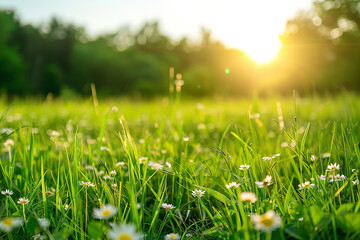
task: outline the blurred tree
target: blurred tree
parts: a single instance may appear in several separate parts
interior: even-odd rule
[[[4,89],[11,93],[16,93],[20,94],[25,92],[27,88],[27,84],[25,80],[25,64],[18,50],[18,46],[12,42],[12,35],[17,28],[19,28],[19,23],[16,19],[14,12],[10,11],[0,11],[0,89]]]

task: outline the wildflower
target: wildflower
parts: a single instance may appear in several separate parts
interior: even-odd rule
[[[44,236],[39,233],[37,234],[32,236],[34,240],[44,240],[45,238],[45,236]]]
[[[140,157],[139,159],[139,163],[142,164],[146,163],[148,159],[147,157]]]
[[[90,165],[86,165],[85,168],[87,170],[95,170],[92,168],[94,167]]]
[[[272,155],[267,156],[262,158],[264,162],[265,161],[270,160],[275,158],[281,155],[280,154],[279,152],[278,154]]]
[[[242,192],[240,197],[241,199],[241,201],[246,202],[255,203],[257,200],[257,198],[255,194],[251,192]]]
[[[303,219],[305,218],[302,217],[298,218],[298,221],[303,221]]]
[[[102,146],[100,148],[101,151],[105,151],[110,152],[110,149],[108,147]]]
[[[251,166],[252,165],[243,164],[245,165],[240,165],[240,168],[238,169],[242,170],[246,170],[250,168]]]
[[[116,186],[117,188],[117,184],[115,183],[111,184],[111,186],[115,188]]]
[[[68,210],[69,206],[68,204],[65,204],[64,207],[65,210]]]
[[[226,184],[226,188],[230,189],[231,188],[238,188],[240,185],[240,183],[232,182],[230,183],[227,185]]]
[[[0,221],[0,229],[5,232],[9,232],[13,230],[13,228],[14,228],[18,227],[22,225],[23,221],[21,218],[17,218],[7,217]]]
[[[316,161],[317,160],[317,156],[313,155],[311,155],[310,160],[312,161]]]
[[[118,173],[114,170],[112,170],[111,172],[110,170],[110,175],[114,176]]]
[[[258,187],[259,188],[263,188],[265,186],[270,186],[272,183],[272,177],[269,175],[267,175],[265,179],[261,182],[259,182],[255,181],[255,183]]]
[[[188,142],[189,141],[189,137],[184,137],[183,140],[184,142]]]
[[[340,165],[336,163],[332,164],[331,164],[327,166],[327,170],[325,171],[332,171],[333,172],[337,170],[340,170]]]
[[[14,146],[14,140],[10,139],[7,139],[3,144],[5,148],[11,148],[9,147]]]
[[[111,180],[114,178],[110,177],[112,176],[107,175],[103,176],[103,179],[108,180],[106,179]]]
[[[40,227],[44,229],[48,228],[50,224],[50,221],[48,219],[44,218],[39,218],[37,219]]]
[[[13,195],[13,192],[8,189],[4,190],[6,191],[1,191],[1,194],[11,196],[9,195]]]
[[[333,182],[336,181],[334,182],[342,181],[348,178],[344,175],[343,175],[338,174],[334,176],[329,180],[329,182]]]
[[[308,181],[305,182],[298,185],[300,190],[307,189],[315,187],[315,184],[312,184]]]
[[[23,205],[29,203],[29,200],[25,198],[20,198],[18,201],[18,203]]]
[[[356,170],[357,169],[352,169],[352,172],[355,172]]]
[[[280,227],[282,224],[280,216],[279,216],[272,210],[270,210],[265,213],[266,214],[258,215],[252,215],[251,218],[252,223],[253,221],[254,227],[257,231],[258,230],[265,232],[270,232]]]
[[[280,146],[283,148],[288,147],[289,146],[288,142],[282,142]]]
[[[359,180],[358,179],[354,181],[352,181],[353,185],[358,185],[359,184]]]
[[[169,233],[171,234],[167,234],[164,239],[167,240],[171,240],[176,239],[177,240],[181,238],[181,236],[179,234],[175,233]]]
[[[120,167],[119,166],[121,167],[125,165],[125,162],[121,161],[122,162],[118,162],[117,161],[116,166]]]
[[[166,162],[166,165],[169,167],[167,168],[171,168],[171,164],[168,162]]]
[[[108,230],[107,234],[110,239],[113,240],[140,240],[143,238],[141,234],[136,232],[136,228],[135,225],[131,224],[122,224],[119,226],[113,223],[110,224],[112,228]]]
[[[176,207],[174,205],[165,203],[162,203],[161,206],[163,209],[168,210],[174,209]]]
[[[330,158],[331,154],[329,153],[324,153],[322,156],[322,158]]]
[[[117,212],[117,208],[114,206],[110,204],[106,204],[98,208],[94,208],[93,212],[94,218],[100,219],[104,219],[106,220],[112,218]]]
[[[326,176],[324,175],[320,175],[319,177],[319,181],[320,180],[322,181],[326,179]]]
[[[96,186],[92,183],[90,182],[86,182],[83,181],[79,182],[80,187],[81,186],[88,187],[92,187]]]
[[[155,162],[149,161],[148,165],[151,169],[156,170],[158,170],[164,167],[164,166],[160,164]]]
[[[192,192],[192,196],[195,197],[200,197],[201,198],[205,193],[205,191],[197,190],[199,189],[194,189]]]

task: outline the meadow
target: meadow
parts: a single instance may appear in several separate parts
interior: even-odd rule
[[[170,101],[166,98],[150,101],[120,100],[100,100],[94,103],[92,98],[68,101],[58,100],[18,100],[10,104],[0,99],[0,239],[113,239],[122,240],[147,239],[360,239],[359,191],[360,147],[359,143],[360,97],[349,93],[333,97],[298,97],[261,99],[255,97],[249,100],[200,100]]]

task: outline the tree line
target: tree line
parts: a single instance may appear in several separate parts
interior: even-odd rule
[[[90,91],[90,84],[94,83],[100,96],[120,95],[149,97],[168,94],[170,77],[169,69],[175,69],[175,73],[182,73],[181,77],[184,82],[183,94],[191,96],[211,96],[215,95],[238,96],[250,96],[254,91],[264,95],[274,93],[287,94],[293,90],[306,94],[311,93],[335,93],[342,89],[360,91],[360,28],[359,1],[347,0],[314,1],[313,8],[296,16],[287,23],[285,32],[280,36],[282,47],[276,60],[260,67],[240,50],[227,48],[220,42],[213,39],[209,30],[201,29],[201,41],[194,43],[185,37],[177,41],[172,39],[161,31],[158,22],[145,23],[139,30],[134,31],[128,27],[121,27],[118,31],[93,37],[88,35],[84,28],[63,22],[59,19],[53,18],[45,26],[36,26],[22,23],[14,11],[0,10],[0,91],[19,96],[52,94],[59,95],[69,93],[88,95]]]

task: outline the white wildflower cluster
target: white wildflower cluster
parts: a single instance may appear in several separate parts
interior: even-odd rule
[[[90,182],[88,182],[80,181],[79,184],[80,186],[89,187],[93,187],[96,185]]]
[[[192,194],[193,197],[197,197],[201,198],[205,193],[206,192],[201,190],[195,189],[194,189],[191,194]]]

